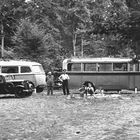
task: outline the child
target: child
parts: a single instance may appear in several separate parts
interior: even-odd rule
[[[87,93],[88,94],[90,94],[92,96],[94,93],[94,89],[91,83],[88,83],[88,87],[86,87]]]
[[[79,87],[80,95],[82,97],[84,97],[85,92],[85,88],[87,88],[83,85],[80,89]]]

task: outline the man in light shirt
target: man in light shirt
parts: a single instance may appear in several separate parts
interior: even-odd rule
[[[69,95],[68,79],[69,80],[70,79],[68,75],[67,73],[66,75],[66,69],[64,69],[63,72],[64,73],[60,75],[59,78],[62,83],[63,93],[65,95]]]

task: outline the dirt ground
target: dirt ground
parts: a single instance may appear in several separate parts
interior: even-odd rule
[[[140,140],[140,94],[122,95],[118,97],[112,96],[101,98],[90,98],[86,100],[77,98],[75,95],[75,98],[69,99],[66,96],[62,95],[60,91],[55,91],[55,95],[50,96],[45,95],[45,91],[39,94],[34,94],[27,98],[18,99],[13,97],[0,97],[0,140]]]

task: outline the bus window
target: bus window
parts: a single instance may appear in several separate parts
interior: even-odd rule
[[[133,71],[133,64],[130,63],[130,71]]]
[[[110,63],[98,63],[98,71],[112,71],[112,64]]]
[[[137,64],[139,63],[135,64],[135,71],[139,71],[139,64]]]
[[[114,63],[113,66],[113,71],[127,71],[128,70],[128,66],[127,63]]]
[[[130,64],[130,71],[139,71],[139,64],[138,63],[136,64]]]
[[[84,65],[84,71],[96,71],[96,63],[87,63],[85,64]]]
[[[18,73],[18,66],[3,66],[1,70],[3,74],[4,73]]]
[[[26,66],[21,66],[21,73],[30,73],[31,71],[30,67]]]
[[[67,67],[68,67],[68,71],[81,71],[81,63],[69,63]]]

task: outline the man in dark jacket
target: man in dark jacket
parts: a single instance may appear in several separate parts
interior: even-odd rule
[[[53,95],[53,91],[54,83],[54,77],[51,72],[48,72],[47,76],[46,77],[47,91],[47,95],[50,95],[50,91],[52,96]]]

